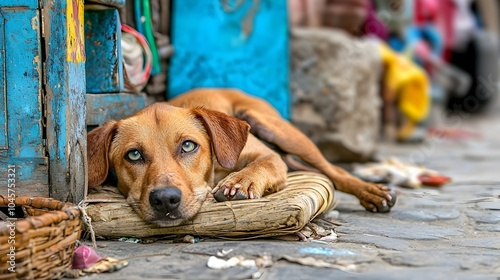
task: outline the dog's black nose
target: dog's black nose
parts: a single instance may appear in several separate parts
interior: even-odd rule
[[[155,189],[150,192],[149,199],[150,205],[157,211],[162,214],[167,214],[175,210],[179,207],[181,201],[182,195],[181,191],[175,187],[167,187]]]

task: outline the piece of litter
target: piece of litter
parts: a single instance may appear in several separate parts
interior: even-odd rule
[[[335,230],[331,230],[331,233],[330,234],[319,239],[319,240],[327,242],[332,242],[336,241],[338,237],[337,234],[333,231]]]
[[[72,264],[72,269],[84,269],[90,267],[103,258],[91,247],[83,245],[81,245],[75,249]]]
[[[351,272],[356,270],[356,268],[357,268],[355,264],[351,264],[345,263],[346,264],[335,263],[331,263],[316,259],[312,257],[304,257],[304,258],[288,256],[289,255],[284,255],[280,257],[281,260],[285,260],[290,262],[313,267],[324,268],[332,268],[347,272]]]
[[[199,238],[198,237],[194,237],[190,235],[187,235],[183,237],[183,242],[188,243],[194,244],[199,242]]]
[[[230,249],[226,250],[223,249],[219,250],[218,249],[217,256],[220,257],[224,257],[231,253],[233,250],[234,249]]]
[[[208,260],[207,265],[209,268],[216,269],[225,269],[233,267],[237,265],[237,263],[227,261],[214,256],[211,256]]]
[[[390,158],[380,162],[374,163],[369,163],[361,165],[356,165],[354,169],[353,174],[362,179],[370,181],[389,183],[409,188],[420,188],[423,184],[425,182],[435,185],[434,181],[429,182],[428,178],[434,178],[437,176],[442,176],[440,186],[446,183],[450,180],[447,177],[440,175],[437,171],[425,168],[425,167],[402,161],[396,158]],[[424,178],[423,182],[420,178]],[[428,176],[426,177],[420,177],[422,176]]]
[[[219,258],[215,256],[211,256],[208,260],[207,265],[209,268],[221,270],[219,269],[226,269],[237,266],[240,266],[248,268],[256,268],[257,266],[257,260],[247,259],[246,259],[242,256],[237,256],[229,258],[231,259],[226,260]],[[269,265],[268,261],[266,262],[262,261],[261,259],[258,263],[261,265]]]
[[[249,268],[256,267],[256,263],[255,260],[246,259],[244,260],[240,260],[239,265],[244,267]]]
[[[102,259],[92,266],[82,270],[86,273],[94,273],[113,272],[119,270],[127,266],[128,266],[128,261],[124,260],[120,260],[113,258],[109,257],[105,257],[107,258]]]
[[[226,261],[226,260],[218,258],[214,256],[211,256],[208,261],[207,264],[208,267],[214,269],[225,269],[237,266],[241,263],[241,261],[239,257],[233,257]]]
[[[131,243],[141,243],[141,239],[135,238],[122,237],[117,240],[119,241]]]
[[[260,257],[255,260],[255,263],[258,268],[263,268],[270,267],[273,265],[273,261],[271,257],[271,256],[266,255],[261,257]]]

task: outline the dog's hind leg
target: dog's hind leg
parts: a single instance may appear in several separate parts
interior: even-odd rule
[[[290,123],[279,116],[274,109],[270,109],[268,104],[262,101],[259,107],[253,108],[253,106],[238,106],[235,111],[237,117],[246,121],[250,124],[252,133],[256,135],[263,140],[278,146],[282,151],[296,156],[331,179],[337,190],[355,195],[366,209],[373,212],[388,212],[395,202],[395,194],[391,192],[391,195],[388,188],[384,186],[365,182],[353,176],[341,168],[334,165],[327,161],[314,143],[305,135]]]

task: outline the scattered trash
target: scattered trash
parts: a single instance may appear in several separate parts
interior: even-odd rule
[[[215,256],[211,256],[208,260],[207,265],[209,268],[216,269],[226,269],[237,266],[240,266],[248,268],[260,268],[269,267],[273,264],[272,260],[270,256],[266,256],[260,257],[256,259],[247,259],[242,256],[236,256],[232,257],[227,260],[222,259]]]
[[[80,245],[80,246],[76,248],[72,264],[71,269],[66,271],[65,277],[70,278],[78,278],[87,274],[95,273],[112,272],[122,269],[128,265],[128,261],[124,260],[120,260],[108,257],[103,258],[92,248],[84,245]]]
[[[300,231],[295,233],[298,238],[299,236],[299,240],[307,242],[308,241],[318,243],[325,244],[336,241],[337,235],[333,229],[326,229],[314,223],[308,223],[306,227],[305,227]]]
[[[224,257],[226,256],[234,250],[232,249],[227,249],[229,250],[220,249],[222,250],[218,250],[217,255],[219,257]]]
[[[419,188],[424,185],[438,187],[443,185],[451,181],[449,177],[441,175],[436,171],[428,169],[422,166],[418,166],[410,163],[405,163],[395,158],[390,158],[377,163],[371,163],[360,165],[356,165],[353,172],[356,176],[364,180],[379,183],[384,183],[397,185],[410,188]]]
[[[329,242],[333,242],[337,240],[338,236],[334,230],[332,229],[330,234],[319,239],[319,240]]]
[[[259,268],[263,268],[270,267],[273,265],[273,261],[271,257],[272,256],[266,255],[260,257],[255,260],[256,266]]]
[[[200,239],[198,237],[194,237],[190,235],[186,235],[185,237],[184,235],[183,241],[186,243],[192,243],[190,244],[198,243]]]
[[[134,238],[122,237],[117,240],[123,242],[136,243],[142,243],[141,240],[142,239]]]
[[[93,248],[85,245],[79,245],[75,250],[73,259],[72,264],[72,269],[84,269],[90,267],[103,258],[99,255],[97,253]]]
[[[418,178],[422,183],[423,185],[428,186],[439,187],[450,182],[451,180],[450,178],[445,176],[439,175],[431,175],[426,174],[418,176]]]
[[[194,237],[190,235],[185,235],[185,236],[177,238],[174,238],[172,242],[175,243],[188,243],[193,244],[198,243],[203,239],[201,239],[198,237]]]
[[[280,260],[285,260],[289,262],[295,263],[308,266],[320,268],[332,268],[347,272],[351,272],[355,271],[357,268],[356,264],[350,263],[345,263],[339,262],[335,263],[331,263],[321,260],[316,259],[312,257],[294,257],[286,255],[280,256]]]
[[[225,269],[237,266],[241,266],[249,268],[252,267],[256,267],[256,265],[255,260],[247,260],[240,256],[236,256],[226,260],[213,256],[211,256],[208,261],[207,264],[208,267],[214,269]]]
[[[207,265],[209,268],[216,269],[226,269],[237,266],[240,262],[240,259],[237,257],[233,257],[228,260],[221,259],[217,257],[213,256],[211,256],[208,260]]]

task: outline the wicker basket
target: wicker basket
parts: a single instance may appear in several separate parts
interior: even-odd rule
[[[218,203],[208,200],[204,202],[199,212],[192,220],[184,222],[179,226],[160,228],[143,221],[128,204],[123,196],[116,193],[116,188],[105,188],[97,193],[92,193],[87,196],[86,203],[88,204],[86,212],[91,217],[93,230],[98,236],[110,238],[125,237],[144,237],[193,234],[193,235],[231,238],[252,238],[284,235],[296,232],[300,230],[315,217],[331,208],[333,204],[334,192],[331,181],[323,175],[309,172],[292,172],[288,174],[287,187],[283,190],[260,199],[233,201]]]
[[[0,279],[59,279],[63,277],[66,270],[71,264],[72,259],[77,240],[81,234],[80,209],[72,203],[65,203],[52,199],[40,197],[35,198],[19,196],[15,200],[15,205],[23,208],[26,218],[15,220],[15,230],[6,222],[0,222]],[[8,197],[0,196],[0,206],[8,206],[9,202]],[[15,273],[9,270],[11,258],[15,259]],[[15,251],[15,258],[11,257],[11,245]]]

